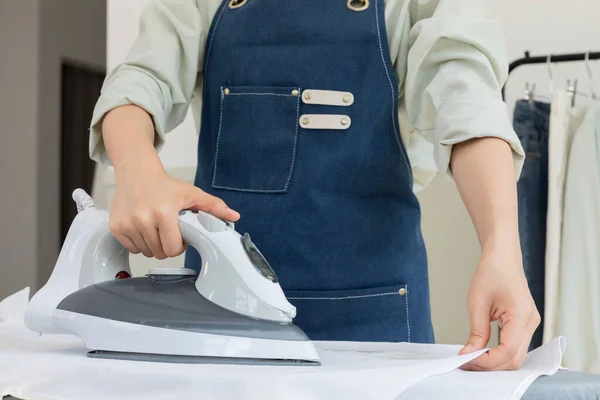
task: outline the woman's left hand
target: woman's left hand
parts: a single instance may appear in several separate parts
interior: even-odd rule
[[[500,344],[462,367],[466,370],[477,371],[502,370],[512,370],[520,368],[527,353],[531,339],[541,320],[533,299],[530,293],[523,269],[519,251],[517,256],[508,256],[505,247],[504,251],[484,250],[479,264],[470,286],[468,296],[468,309],[471,325],[469,338],[465,347],[459,353],[464,354],[485,348],[490,338],[490,322],[497,321],[500,328]]]

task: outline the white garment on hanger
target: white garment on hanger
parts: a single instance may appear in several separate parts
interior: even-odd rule
[[[483,352],[458,356],[460,345],[434,345],[407,343],[373,343],[315,342],[323,363],[320,367],[171,364],[85,358],[86,350],[78,338],[68,335],[38,335],[28,329],[22,324],[0,324],[0,396],[11,395],[22,399],[91,400],[153,400],[182,399],[313,400],[343,399],[348,400],[393,400],[419,381],[430,395],[427,399],[456,399],[517,400],[539,375],[553,375],[559,368],[565,344],[564,338],[558,338],[528,355],[523,369],[516,371],[488,372],[458,372],[459,381],[467,386],[455,385],[457,374],[447,374]],[[9,319],[23,321],[23,308],[14,298],[9,300],[16,311]],[[18,300],[25,305],[29,299],[18,293]],[[433,376],[439,376],[430,386],[426,380]]]
[[[570,369],[596,373],[600,373],[600,157],[600,106],[583,107],[581,123],[574,135],[568,159],[564,199],[563,224],[560,257],[560,284],[558,301],[557,332],[566,336],[570,343],[569,350],[565,353],[564,366]]]
[[[560,249],[562,230],[563,203],[565,175],[569,150],[571,146],[572,138],[578,124],[581,120],[582,110],[578,108],[571,108],[567,92],[563,89],[557,89],[554,93],[551,108],[549,135],[548,207],[547,214],[545,272],[545,288],[543,334],[543,343],[548,342],[557,335],[556,324],[558,308],[558,300],[560,273]]]

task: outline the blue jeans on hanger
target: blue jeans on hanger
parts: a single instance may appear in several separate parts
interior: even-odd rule
[[[532,296],[543,321],[534,334],[528,350],[532,350],[542,345],[544,311],[545,269],[546,233],[546,223],[548,203],[548,151],[550,104],[541,102],[529,102],[525,100],[521,100],[516,103],[513,120],[514,128],[526,152],[526,158],[522,173],[518,183],[518,197],[519,227],[524,269]]]

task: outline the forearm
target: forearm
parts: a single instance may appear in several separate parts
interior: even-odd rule
[[[458,189],[473,222],[483,250],[500,250],[504,252],[520,252],[518,228],[518,214],[517,193],[514,164],[511,149],[508,143],[503,140],[495,138],[484,138],[472,140],[453,146],[451,161],[451,167]]]
[[[112,110],[105,116],[102,126],[102,134],[108,157],[118,176],[124,170],[144,168],[144,170],[163,170],[162,164],[154,147],[154,127],[152,119],[149,114],[142,109],[134,105],[126,105]]]

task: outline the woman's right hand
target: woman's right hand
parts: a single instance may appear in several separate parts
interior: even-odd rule
[[[152,118],[145,110],[135,105],[125,105],[111,110],[104,118],[102,125],[102,135],[108,156],[114,168],[117,184],[116,193],[111,206],[109,224],[112,234],[131,252],[135,254],[142,252],[146,256],[161,259],[180,255],[185,249],[178,223],[179,211],[186,209],[195,209],[210,213],[220,218],[234,222],[240,218],[238,213],[228,208],[222,200],[206,193],[193,185],[177,180],[167,174],[154,147],[155,132]]]
[[[116,171],[117,179],[117,186],[116,193],[111,206],[109,226],[113,234],[121,244],[134,254],[142,253],[147,257],[154,257],[160,260],[182,254],[185,249],[178,223],[178,216],[180,211],[186,209],[192,209],[204,211],[226,220],[234,222],[238,220],[240,216],[236,211],[230,210],[223,200],[211,195],[192,185],[169,176],[161,166],[148,171],[147,165],[142,172],[138,166],[132,170],[122,170]]]

